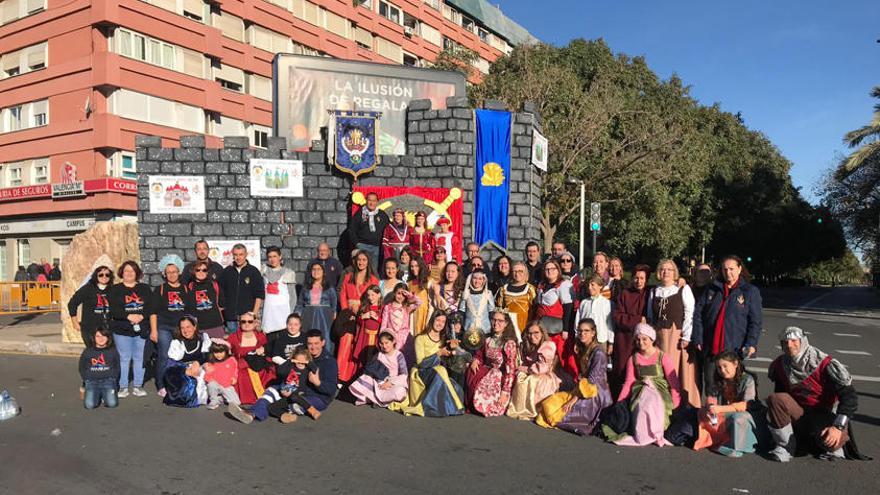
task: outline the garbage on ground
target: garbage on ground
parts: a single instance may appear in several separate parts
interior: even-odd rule
[[[20,414],[21,409],[16,400],[9,395],[8,391],[4,390],[0,393],[0,421],[10,419]]]

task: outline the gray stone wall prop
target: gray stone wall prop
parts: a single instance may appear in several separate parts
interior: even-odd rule
[[[138,136],[136,141],[138,173],[138,220],[141,256],[148,283],[159,284],[158,261],[168,253],[178,254],[186,261],[194,260],[193,245],[197,239],[259,239],[262,250],[271,245],[280,246],[287,265],[296,271],[300,282],[318,243],[327,242],[337,250],[346,251],[348,247],[346,231],[353,179],[326,162],[326,140],[313,141],[309,152],[288,151],[284,138],[270,137],[267,149],[251,149],[247,137],[225,137],[222,149],[206,148],[204,136],[181,136],[179,148],[162,148],[160,137]],[[358,179],[359,186],[391,186],[458,187],[463,190],[463,245],[470,241],[472,234],[475,148],[474,114],[466,98],[450,97],[446,109],[433,110],[430,100],[414,100],[409,105],[407,127],[408,155],[382,156],[380,165],[371,173]],[[540,241],[540,173],[530,162],[532,129],[540,125],[533,113],[520,112],[513,115],[508,252],[515,259],[521,259],[528,240]],[[148,175],[205,175],[206,215],[149,214]],[[251,158],[298,159],[304,163],[304,196],[300,198],[276,198],[250,197],[248,162]],[[484,258],[493,259],[503,252],[487,245]],[[337,253],[338,258],[346,259],[345,253]]]

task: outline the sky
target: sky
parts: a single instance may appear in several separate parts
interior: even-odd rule
[[[813,204],[820,200],[814,192],[825,171],[834,166],[838,157],[850,152],[841,139],[846,132],[869,123],[875,101],[868,95],[872,87],[880,84],[880,4],[877,0],[855,0],[835,3],[821,0],[654,1],[635,0],[489,0],[542,41],[560,46],[575,38],[604,39],[613,51],[644,56],[650,67],[664,79],[675,73],[691,88],[691,95],[704,104],[719,103],[724,111],[741,112],[747,127],[764,133],[792,163],[792,181]]]

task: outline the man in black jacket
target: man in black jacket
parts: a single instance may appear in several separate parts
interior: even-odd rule
[[[221,290],[221,305],[224,309],[225,326],[228,333],[234,333],[238,328],[238,319],[240,315],[251,312],[255,315],[259,315],[262,302],[265,297],[265,291],[263,277],[258,269],[248,263],[246,247],[242,244],[235,244],[232,249],[233,263],[222,271],[218,278],[218,284]]]
[[[350,241],[356,250],[368,252],[374,273],[378,271],[382,240],[385,228],[390,222],[388,215],[378,208],[378,194],[371,192],[366,195],[366,203],[351,217],[348,228]]]
[[[206,261],[208,264],[208,275],[210,279],[216,281],[223,270],[223,266],[209,258],[209,245],[203,238],[194,243],[194,251],[196,256],[196,260],[190,262],[185,265],[181,275],[181,279],[184,285],[188,285],[192,278],[192,269],[194,264],[198,261]]]

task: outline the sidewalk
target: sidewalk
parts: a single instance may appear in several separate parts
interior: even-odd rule
[[[46,354],[79,356],[83,349],[83,344],[62,343],[60,318],[57,312],[51,313],[30,315],[4,316],[0,317],[0,353]]]

